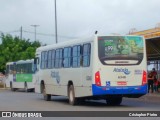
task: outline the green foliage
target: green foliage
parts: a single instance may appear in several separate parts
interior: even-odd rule
[[[12,37],[11,35],[7,35],[1,34],[2,43],[0,45],[0,71],[2,72],[5,70],[5,66],[7,62],[15,61],[20,60],[22,60],[31,59],[35,57],[35,54],[36,48],[40,47],[40,43],[37,41],[31,42],[28,40],[22,40],[17,37]]]

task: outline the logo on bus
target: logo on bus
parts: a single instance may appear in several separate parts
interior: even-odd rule
[[[56,79],[57,84],[61,83],[60,82],[60,79],[59,72],[55,72],[51,71],[51,77]]]
[[[129,75],[131,72],[126,68],[114,68],[113,72],[122,72],[126,75]]]

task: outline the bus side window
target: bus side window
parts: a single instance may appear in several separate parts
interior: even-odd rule
[[[51,62],[52,67],[50,68],[55,68],[55,50],[53,48],[52,53],[51,57],[52,55]]]
[[[34,72],[38,71],[39,69],[38,70],[39,61],[39,57],[35,57],[37,58],[34,58]]]
[[[56,49],[55,62],[55,68],[59,68],[63,67],[63,49],[61,48],[57,48],[59,49]]]
[[[71,47],[66,47],[65,49],[64,47],[63,54],[63,66],[64,68],[68,68],[71,67]]]
[[[81,60],[81,46],[79,45],[75,45],[77,46],[73,46],[72,53],[72,67],[76,68],[79,67],[80,67],[81,63],[80,64]]]
[[[83,62],[83,67],[87,67],[90,66],[90,58],[91,44],[89,43],[85,44],[83,46],[83,51],[82,55],[83,57],[82,56]]]
[[[48,52],[47,51],[43,51],[41,54],[41,69],[46,69],[47,67],[47,60]]]
[[[10,65],[9,74],[13,74],[14,70],[14,69],[13,65]]]
[[[49,70],[50,69],[52,68],[52,50],[49,50],[48,52],[47,61],[48,61],[47,64],[49,65],[47,65]]]
[[[55,68],[59,68],[59,56],[60,50],[58,49],[56,49],[55,56]]]
[[[60,61],[59,66],[60,68],[63,67],[63,49],[60,49],[60,54],[59,63]]]

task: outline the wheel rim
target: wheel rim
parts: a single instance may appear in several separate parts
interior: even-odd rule
[[[70,95],[69,93],[70,101],[71,102],[73,102],[74,98],[73,97],[73,92],[74,91],[70,90]]]

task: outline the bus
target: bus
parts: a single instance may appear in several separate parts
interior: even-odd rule
[[[35,92],[43,94],[44,99],[47,101],[51,100],[51,96],[56,96],[58,95],[63,96],[67,96],[69,99],[69,104],[74,105],[78,104],[81,101],[93,99],[97,100],[104,99],[108,105],[120,105],[123,97],[137,98],[142,96],[147,93],[147,69],[145,39],[141,36],[118,36],[112,35],[110,36],[96,35],[90,38],[84,39],[75,40],[51,45],[44,46],[37,48],[35,61],[36,65],[35,70],[35,80],[36,78],[35,87]]]
[[[30,91],[34,91],[34,81],[35,83],[34,78],[34,59],[29,59],[31,60],[21,60],[14,62],[8,62],[6,65],[6,87],[10,87],[12,91],[14,91],[18,89],[24,89],[26,93],[27,92]]]

